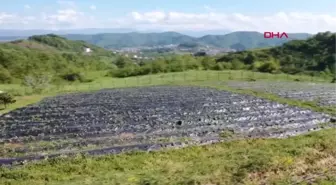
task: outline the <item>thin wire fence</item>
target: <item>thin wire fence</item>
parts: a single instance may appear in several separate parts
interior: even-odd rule
[[[284,74],[276,74],[262,73],[250,71],[234,71],[230,70],[218,71],[202,71],[199,70],[195,71],[188,71],[168,73],[149,74],[149,75],[120,78],[104,77],[88,83],[77,83],[62,85],[52,85],[42,93],[48,93],[55,94],[84,91],[97,90],[108,88],[134,87],[141,86],[161,85],[170,84],[185,84],[197,82],[209,82],[207,83],[226,81],[254,81],[258,80],[285,81],[312,82],[330,82],[331,78],[326,76],[322,77],[312,76],[304,76]],[[9,85],[8,88],[0,86],[0,89],[9,92],[11,92],[15,95],[26,95],[35,94],[31,88],[18,85]]]

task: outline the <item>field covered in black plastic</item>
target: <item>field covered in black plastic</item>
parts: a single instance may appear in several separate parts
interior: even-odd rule
[[[336,106],[336,85],[332,83],[313,83],[291,82],[287,82],[265,81],[247,82],[237,81],[233,81],[228,83],[229,86],[234,88],[255,90],[263,92],[275,94],[281,97],[305,101],[315,101],[321,106]]]
[[[10,164],[14,161],[26,159],[42,159],[44,154],[54,156],[66,153],[86,152],[90,154],[98,154],[117,153],[130,150],[154,150],[166,147],[181,147],[192,144],[205,144],[220,141],[233,134],[242,137],[285,137],[319,129],[321,123],[329,122],[330,117],[325,114],[277,103],[247,95],[235,94],[230,92],[207,88],[174,86],[157,86],[153,87],[114,89],[107,89],[89,93],[81,93],[64,95],[51,98],[47,98],[36,104],[15,110],[0,117],[0,135],[2,164]]]

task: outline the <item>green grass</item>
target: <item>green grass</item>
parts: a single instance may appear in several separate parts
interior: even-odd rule
[[[335,184],[336,162],[336,145],[335,128],[286,139],[254,139],[235,141],[205,146],[192,147],[176,150],[165,150],[157,152],[135,152],[126,154],[97,157],[79,156],[75,158],[60,158],[12,169],[0,169],[0,184],[36,184],[51,184],[55,185],[68,184],[77,185],[94,184],[179,184],[293,184],[313,181],[319,184]]]
[[[79,156],[75,158],[65,158],[53,159],[12,169],[0,169],[0,184],[12,185],[43,184],[61,185],[66,184],[74,185],[95,184],[141,184],[145,185],[158,184],[242,184],[306,184],[310,182],[327,185],[336,184],[336,180],[334,176],[336,172],[336,129],[328,129],[285,139],[250,139],[233,141],[206,146],[190,147],[178,150],[165,150],[158,152],[134,152],[125,154],[97,157]],[[298,78],[302,81],[308,81],[329,82],[329,79],[324,79],[301,76],[274,75],[241,71],[187,71],[189,72],[161,74],[121,79],[103,77],[99,74],[90,74],[97,77],[93,83],[71,84],[60,87],[53,86],[41,95],[24,95],[30,91],[18,85],[0,85],[1,90],[16,92],[22,96],[15,97],[18,101],[3,112],[34,103],[47,96],[66,93],[97,90],[107,88],[161,85],[194,85],[211,87],[265,98],[288,104],[312,109],[323,112],[331,113],[336,112],[334,108],[320,108],[313,102],[304,102],[285,99],[270,94],[246,90],[236,90],[226,86],[225,82],[229,80],[247,80],[251,79],[262,80],[284,80],[293,81]],[[223,131],[222,137],[230,139],[235,135],[229,131]]]

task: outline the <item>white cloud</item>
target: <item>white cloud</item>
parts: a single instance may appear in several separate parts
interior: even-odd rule
[[[21,29],[24,23],[24,28],[35,29],[41,28],[46,29],[95,28],[134,28],[143,30],[147,29],[173,30],[177,31],[188,30],[198,31],[211,30],[229,30],[236,31],[241,30],[265,32],[263,31],[284,32],[303,32],[314,33],[322,31],[336,31],[336,16],[334,15],[300,12],[280,12],[263,16],[238,13],[227,14],[214,12],[199,13],[171,12],[158,11],[142,12],[134,11],[125,16],[117,18],[113,18],[95,17],[93,13],[83,12],[79,11],[74,7],[69,6],[51,13],[41,13],[40,15],[28,16],[19,16],[18,14],[0,13],[0,28],[12,28]],[[70,1],[61,1],[61,3],[69,5],[75,5]]]
[[[97,9],[95,5],[91,5],[90,8],[92,10],[96,10]]]
[[[215,10],[215,9],[207,5],[202,6],[204,7],[204,9],[210,12],[216,11]]]
[[[24,8],[27,9],[31,9],[31,6],[29,5],[24,5]]]
[[[16,15],[7,13],[5,12],[1,13],[0,14],[0,25],[10,23],[14,21],[15,23]]]
[[[321,31],[336,31],[336,16],[324,14],[318,14],[299,12],[288,12],[290,13],[282,12],[276,13],[272,15],[262,16],[249,15],[238,13],[228,14],[208,12],[210,13],[200,13],[166,12],[148,12],[142,13],[136,12],[132,12],[130,18],[125,22],[132,22],[132,24],[142,28],[159,28],[167,30],[180,30],[178,29],[201,30],[217,29],[234,30],[267,31],[294,32],[308,32],[313,33]]]
[[[73,7],[71,8],[75,7],[76,3],[75,5],[75,2],[72,1],[60,0],[56,2],[58,3],[58,4],[64,7]]]

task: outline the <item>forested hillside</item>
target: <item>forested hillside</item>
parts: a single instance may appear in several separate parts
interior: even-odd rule
[[[81,71],[106,69],[112,63],[113,53],[102,48],[80,41],[71,41],[55,35],[45,35],[41,36],[33,36],[26,40],[21,40],[5,43],[0,43],[0,83],[10,83],[23,81],[28,76],[37,76],[44,75],[51,76],[54,80],[68,74],[78,73]],[[92,52],[88,54],[84,52],[85,47],[91,48]]]
[[[235,63],[240,62],[251,67],[249,68],[254,69],[260,68],[259,70],[267,72],[280,71],[292,74],[301,73],[312,73],[317,74],[321,72],[330,74],[331,73],[335,74],[335,40],[336,34],[334,33],[327,32],[323,33],[320,33],[306,40],[295,40],[286,43],[282,46],[259,50],[246,51],[228,54],[218,59],[217,62],[230,63]]]
[[[189,43],[194,45],[199,44],[213,46],[223,48],[241,49],[239,50],[248,49],[262,47],[277,46],[294,39],[306,39],[311,35],[304,33],[288,33],[289,38],[273,39],[265,39],[262,33],[256,32],[249,32],[241,31],[239,32],[235,32],[224,35],[209,35],[198,38],[189,36],[174,32],[152,33],[139,33],[135,32],[129,33],[110,33],[90,35],[73,34],[65,35],[63,36],[71,40],[83,40],[90,43],[106,48],[138,47],[141,46],[153,46],[162,45],[177,44]]]
[[[234,70],[250,70],[271,73],[282,73],[295,74],[302,73],[319,76],[320,75],[327,75],[329,76],[335,74],[335,33],[326,32],[324,33],[320,33],[313,37],[306,40],[299,40],[291,41],[281,46],[266,49],[252,50],[227,54],[217,59],[213,57],[205,57],[177,56],[167,57],[153,62],[140,65],[134,64],[126,59],[121,58],[116,62],[120,69],[112,70],[110,74],[113,76],[122,77],[141,75],[152,73],[169,72],[175,72],[193,69],[212,70],[223,70],[227,69]]]

